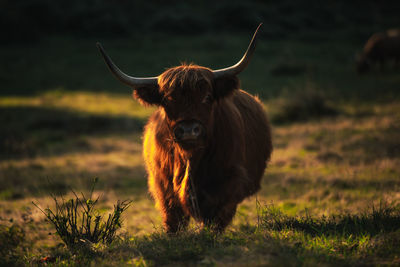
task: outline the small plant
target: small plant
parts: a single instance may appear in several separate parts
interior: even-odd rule
[[[75,197],[66,201],[64,198],[59,199],[53,195],[55,203],[55,210],[48,208],[42,209],[36,204],[32,202],[47,218],[55,227],[57,233],[71,252],[76,252],[80,249],[89,247],[88,245],[101,243],[108,244],[112,242],[116,236],[116,232],[121,226],[122,221],[121,216],[124,211],[130,206],[131,201],[127,200],[117,202],[112,213],[108,215],[108,219],[104,222],[103,218],[95,208],[99,198],[93,199],[92,197],[94,188],[97,181],[96,177],[91,189],[89,199],[82,192],[80,197],[72,190],[71,190]]]

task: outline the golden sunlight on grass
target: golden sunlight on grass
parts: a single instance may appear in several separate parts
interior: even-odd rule
[[[127,96],[129,93],[129,89],[127,89],[127,94],[121,95],[106,93],[80,92],[69,92],[61,89],[57,89],[34,97],[12,97],[0,98],[0,107],[16,107],[20,106],[31,107],[37,107],[58,109],[85,113],[98,115],[115,116],[128,116],[143,119],[148,117],[154,109],[150,107],[142,108],[138,102]]]
[[[134,168],[139,166],[143,166],[142,158],[140,153],[133,154],[130,152],[113,152],[109,153],[73,153],[61,156],[43,157],[38,157],[34,159],[14,160],[5,161],[1,162],[1,166],[11,166],[19,169],[24,168],[53,169],[71,169],[75,172],[83,172],[83,171],[95,174],[99,174],[120,168]]]

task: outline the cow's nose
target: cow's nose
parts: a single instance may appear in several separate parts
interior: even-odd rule
[[[191,140],[195,140],[201,135],[202,131],[202,127],[200,123],[196,122],[179,122],[181,123],[177,124],[174,130],[174,134],[176,139],[180,141]]]

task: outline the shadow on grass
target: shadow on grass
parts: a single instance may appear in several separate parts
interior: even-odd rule
[[[239,232],[235,232],[218,235],[208,230],[191,229],[171,235],[158,231],[152,234],[140,237],[132,237],[115,244],[111,248],[106,254],[111,255],[117,253],[124,258],[127,256],[146,263],[151,266],[168,266],[172,265],[183,266],[216,266],[217,262],[237,264],[249,255],[249,251],[244,249],[254,241],[254,232],[249,235]]]
[[[48,196],[52,194],[63,195],[67,193],[71,188],[78,191],[82,191],[86,189],[94,177],[99,177],[98,190],[106,190],[105,195],[110,188],[119,194],[128,195],[133,195],[136,197],[143,197],[147,192],[147,181],[145,171],[143,166],[134,166],[120,170],[120,166],[113,166],[108,169],[99,172],[87,170],[83,171],[76,170],[67,166],[63,167],[56,167],[40,170],[36,170],[29,166],[16,168],[12,167],[4,169],[0,179],[0,200],[12,200],[23,199],[32,196],[37,197],[44,196]]]
[[[372,177],[369,179],[359,179],[349,176],[340,177],[336,178],[324,179],[323,178],[313,179],[305,176],[293,174],[285,177],[285,171],[271,171],[265,175],[262,182],[263,184],[262,191],[267,195],[273,195],[278,194],[281,196],[286,196],[290,193],[297,195],[297,194],[304,195],[316,189],[323,189],[327,192],[339,192],[345,190],[362,190],[374,192],[377,190],[389,191],[397,191],[400,186],[400,180],[390,175],[386,176],[382,175],[378,177]]]
[[[400,157],[400,123],[397,121],[384,129],[379,129],[379,131],[372,131],[367,133],[360,138],[346,143],[342,145],[342,149],[347,152],[359,150],[363,151],[363,155],[365,155],[365,160],[367,164],[377,158],[387,157],[392,159]]]
[[[271,121],[276,124],[282,124],[300,121],[305,121],[319,119],[326,117],[333,117],[339,114],[341,112],[330,103],[328,97],[324,94],[322,90],[319,90],[312,85],[306,85],[305,88],[294,92],[284,92],[279,100],[277,100],[275,110],[271,115]]]
[[[367,235],[371,236],[375,236],[379,234],[393,232],[400,229],[400,207],[381,203],[378,207],[372,207],[370,212],[366,211],[358,214],[349,214],[333,215],[328,217],[324,216],[317,218],[313,217],[308,214],[301,217],[293,217],[285,215],[282,211],[272,205],[266,207],[262,212],[262,227],[268,230],[278,230],[276,231],[289,230],[299,231],[314,236],[363,236]]]
[[[61,154],[70,151],[80,151],[90,149],[89,145],[79,137],[86,135],[98,135],[130,133],[137,133],[142,131],[145,122],[144,120],[125,116],[112,117],[87,114],[41,107],[10,107],[6,108],[0,108],[0,123],[3,127],[0,131],[0,158],[6,159],[26,157],[31,157],[50,149],[54,145],[59,146],[56,151],[52,150],[52,154]]]

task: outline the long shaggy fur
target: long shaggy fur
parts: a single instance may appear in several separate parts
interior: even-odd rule
[[[162,214],[165,229],[169,232],[175,232],[182,228],[186,227],[191,217],[221,232],[231,221],[236,211],[237,205],[245,198],[260,190],[260,182],[272,151],[272,147],[269,122],[259,100],[244,91],[238,89],[239,82],[236,76],[215,80],[210,69],[193,65],[184,65],[166,70],[160,77],[158,83],[159,87],[155,97],[162,97],[159,107],[150,118],[145,128],[144,135],[143,152],[148,175],[149,190]],[[186,119],[195,119],[203,124],[206,132],[203,140],[193,147],[184,147],[175,141],[171,130],[178,121]],[[212,102],[207,102],[207,94],[211,94]]]

